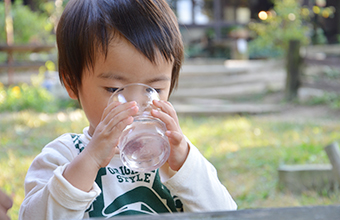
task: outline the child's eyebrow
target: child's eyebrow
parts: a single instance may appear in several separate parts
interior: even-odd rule
[[[110,72],[104,72],[102,73],[101,73],[96,77],[104,79],[121,80],[125,80],[125,78],[119,75],[114,74]]]
[[[125,77],[120,75],[114,74],[110,72],[104,72],[100,74],[96,77],[103,79],[107,79],[123,81],[127,81],[129,80]],[[146,83],[153,83],[161,81],[171,81],[171,78],[170,78],[166,76],[158,76],[154,78],[152,78],[146,81]]]
[[[169,77],[165,76],[159,76],[161,77],[156,77],[151,79],[146,82],[151,83],[162,81],[171,81],[171,79]]]

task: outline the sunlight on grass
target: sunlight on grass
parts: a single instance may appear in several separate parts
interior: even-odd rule
[[[24,179],[27,171],[32,161],[36,155],[40,153],[41,149],[48,143],[59,136],[64,133],[71,132],[81,133],[83,129],[88,124],[84,114],[80,109],[75,111],[65,112],[54,114],[37,113],[29,111],[25,111],[14,113],[2,113],[0,117],[0,168],[1,172],[0,179],[0,187],[13,198],[14,203],[12,208],[9,213],[12,219],[18,219],[18,214],[20,206],[24,198]]]
[[[24,198],[24,179],[27,171],[34,157],[25,157],[17,156],[9,149],[7,157],[0,160],[1,173],[0,184],[0,188],[4,190],[6,193],[12,197],[14,205],[10,211],[11,217],[13,219],[18,219],[18,214],[20,206]]]
[[[324,151],[324,147],[332,142],[340,140],[340,124],[330,123],[306,122],[300,123],[296,122],[272,121],[261,119],[254,117],[247,117],[233,116],[235,117],[181,118],[181,122],[182,130],[191,141],[196,145],[206,158],[212,162],[217,169],[221,182],[226,186],[238,205],[239,209],[267,207],[301,206],[304,205],[322,205],[338,203],[338,193],[333,193],[323,196],[316,193],[309,193],[301,195],[294,195],[285,193],[278,191],[277,186],[278,177],[277,170],[280,164],[300,164],[329,163],[328,157]]]
[[[290,122],[260,119],[255,117],[232,116],[234,117],[180,117],[180,121],[183,132],[202,153],[208,160],[212,162],[218,171],[220,180],[227,188],[238,204],[239,209],[266,207],[275,207],[313,205],[324,205],[338,203],[339,193],[335,192],[323,195],[313,192],[307,192],[301,195],[294,195],[279,191],[277,187],[277,168],[281,164],[329,163],[327,156],[323,149],[327,145],[334,141],[340,141],[340,124],[332,123],[320,123],[315,121],[299,122]],[[0,119],[0,187],[13,197],[14,205],[10,212],[12,219],[17,219],[20,205],[24,198],[24,178],[30,163],[46,144],[64,133],[71,132],[80,133],[88,124],[84,113],[80,110],[49,114],[26,111],[14,113],[2,113]]]
[[[250,148],[263,148],[265,147],[276,148],[283,158],[281,162],[292,163],[307,162],[311,163],[316,162],[326,162],[326,155],[323,151],[323,147],[332,142],[340,139],[340,135],[338,131],[340,125],[331,124],[327,125],[320,125],[316,123],[306,122],[302,124],[294,123],[269,121],[244,117],[237,116],[233,117],[227,117],[223,118],[219,117],[199,118],[181,118],[181,125],[183,131],[188,137],[201,151],[207,158],[220,157],[226,154],[239,151]]]

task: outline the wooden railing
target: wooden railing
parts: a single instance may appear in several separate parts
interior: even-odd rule
[[[17,62],[14,58],[13,54],[16,53],[34,53],[49,52],[56,48],[56,46],[54,45],[35,45],[31,44],[33,45],[0,45],[0,52],[8,54],[7,55],[7,62],[5,63],[0,63],[0,70],[7,70],[8,78],[8,84],[12,84],[13,82],[14,69],[27,69],[38,68],[43,65],[45,64],[41,62],[23,61],[25,62]]]

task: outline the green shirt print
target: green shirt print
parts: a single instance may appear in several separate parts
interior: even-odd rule
[[[146,214],[170,213],[179,211],[183,211],[183,206],[180,200],[175,196],[173,197],[170,192],[161,182],[158,170],[146,173],[141,173],[133,171],[121,164],[118,166],[114,166],[110,163],[108,166],[99,170],[95,182],[102,191],[86,212],[89,212],[89,217],[109,217],[123,215]],[[74,146],[81,153],[85,146],[80,140],[78,135],[72,135]]]

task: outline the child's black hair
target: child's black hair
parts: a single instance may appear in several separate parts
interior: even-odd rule
[[[106,57],[110,42],[118,35],[124,37],[152,62],[155,63],[157,54],[161,54],[166,61],[173,62],[173,67],[171,81],[170,94],[177,85],[179,73],[182,64],[183,56],[183,45],[176,17],[165,0],[70,0],[66,6],[58,24],[57,31],[58,59],[60,81],[68,85],[74,93],[78,95],[78,89],[81,85],[82,79],[82,73],[85,68],[94,68],[97,53],[103,53]]]

